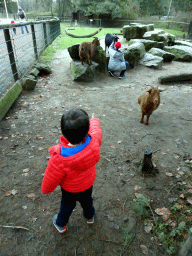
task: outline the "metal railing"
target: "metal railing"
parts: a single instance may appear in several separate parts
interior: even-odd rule
[[[52,43],[55,38],[60,34],[60,19],[53,19],[51,20],[47,20],[32,22],[28,22],[9,24],[0,25],[0,95],[6,94],[6,92],[14,82],[21,78],[29,71],[33,64],[39,57],[43,50]]]

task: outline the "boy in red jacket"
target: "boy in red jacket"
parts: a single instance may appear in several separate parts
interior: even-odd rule
[[[61,129],[63,136],[59,136],[60,139],[60,143],[54,146],[49,149],[50,154],[52,155],[47,166],[44,176],[41,188],[42,192],[46,194],[50,193],[59,185],[61,186],[62,196],[60,210],[59,214],[53,215],[53,224],[61,234],[66,232],[66,225],[72,212],[76,205],[76,201],[79,201],[83,209],[83,213],[89,225],[94,224],[94,216],[95,210],[93,206],[92,191],[92,186],[94,182],[96,174],[95,164],[100,160],[100,148],[102,140],[102,133],[99,119],[93,117],[89,120],[88,114],[83,109],[73,109],[63,115],[61,119]]]

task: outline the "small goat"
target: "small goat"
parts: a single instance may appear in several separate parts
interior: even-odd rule
[[[145,123],[147,126],[149,122],[149,118],[153,111],[157,109],[160,104],[160,92],[164,91],[157,88],[152,88],[148,90],[146,90],[148,91],[139,96],[138,100],[138,104],[139,102],[141,109],[141,113],[142,111],[140,122],[143,123],[144,115],[147,115],[147,118]]]
[[[95,37],[95,39],[91,42],[84,42],[80,44],[79,49],[79,56],[83,66],[83,61],[85,60],[89,66],[92,64],[92,60],[94,56],[97,46],[100,46],[100,43],[97,37]]]

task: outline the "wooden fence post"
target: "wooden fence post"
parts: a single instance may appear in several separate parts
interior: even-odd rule
[[[47,38],[46,23],[43,23],[43,29],[44,35],[45,49],[48,45]]]
[[[34,52],[36,60],[38,60],[38,56],[37,47],[36,37],[35,33],[34,24],[31,24],[32,37]]]
[[[19,78],[17,69],[15,59],[14,53],[11,40],[9,30],[10,29],[6,28],[4,30],[3,28],[4,34],[4,35],[7,47],[10,63],[12,71],[14,78],[14,79],[16,82]]]

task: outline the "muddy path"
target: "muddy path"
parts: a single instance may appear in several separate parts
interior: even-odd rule
[[[192,83],[182,83],[159,86],[165,91],[161,93],[161,104],[150,118],[148,126],[140,123],[140,108],[137,102],[138,96],[149,86],[158,86],[158,77],[167,74],[175,74],[192,70],[192,63],[173,62],[169,64],[164,64],[162,70],[153,70],[142,66],[138,66],[126,72],[127,79],[121,80],[103,74],[91,83],[79,83],[72,81],[69,70],[70,60],[67,49],[56,53],[50,65],[54,73],[46,77],[39,77],[35,91],[22,93],[0,124],[1,183],[0,198],[1,205],[0,218],[0,225],[12,227],[0,227],[0,255],[45,255],[100,255],[104,256],[113,255],[144,255],[139,245],[146,245],[148,249],[148,255],[162,256],[167,254],[158,239],[154,238],[153,232],[147,233],[144,229],[143,221],[136,215],[132,208],[136,193],[142,193],[150,200],[152,208],[172,206],[173,198],[178,199],[179,192],[176,185],[180,179],[189,174],[190,169],[185,167],[185,156],[192,153]],[[59,211],[61,193],[59,187],[50,195],[43,195],[40,190],[43,174],[49,158],[48,148],[57,143],[60,133],[60,118],[63,112],[73,107],[80,107],[87,111],[90,116],[93,112],[100,120],[103,133],[103,141],[101,149],[101,158],[97,166],[97,175],[93,190],[94,204],[96,211],[95,223],[90,229],[84,219],[79,203],[73,213],[68,224],[68,232],[63,235],[58,234],[52,223],[52,216]],[[160,172],[155,176],[145,178],[140,174],[141,163],[146,149],[151,149],[153,153],[153,161]],[[184,171],[184,176],[178,176],[178,167]],[[173,173],[172,177],[167,176],[166,173]],[[22,228],[13,228],[18,225]]]

